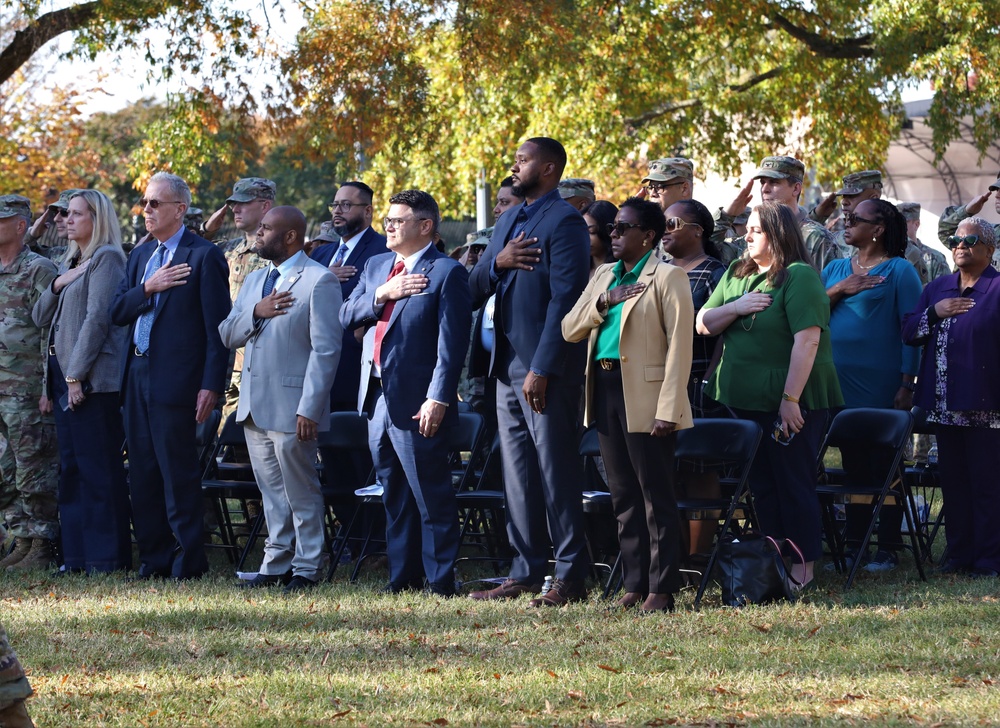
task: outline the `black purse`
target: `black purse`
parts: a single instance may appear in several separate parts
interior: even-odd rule
[[[740,607],[750,604],[765,604],[780,601],[796,601],[796,596],[790,584],[799,584],[791,577],[782,554],[783,544],[788,546],[797,556],[801,563],[805,563],[803,555],[797,545],[790,540],[780,541],[756,532],[749,531],[737,536],[726,536],[720,546],[718,563],[722,574],[722,599],[727,606]]]

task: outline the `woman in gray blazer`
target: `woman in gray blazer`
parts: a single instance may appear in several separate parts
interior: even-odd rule
[[[55,410],[60,461],[59,506],[65,572],[105,572],[131,568],[130,509],[122,455],[124,435],[119,403],[120,364],[127,337],[126,330],[110,323],[110,302],[125,275],[125,260],[117,217],[109,197],[94,190],[81,190],[70,199],[67,220],[67,233],[70,243],[58,276],[35,304],[32,317],[38,327],[48,328],[47,402],[43,400],[42,408]]]

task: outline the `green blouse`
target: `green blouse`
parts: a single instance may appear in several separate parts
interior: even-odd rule
[[[765,412],[777,411],[785,385],[795,333],[814,326],[821,328],[819,346],[813,366],[800,400],[804,409],[825,409],[842,405],[843,400],[833,360],[829,329],[830,303],[818,273],[809,265],[799,262],[790,264],[783,286],[771,289],[764,273],[737,279],[732,273],[741,261],[736,261],[730,267],[705,305],[706,309],[717,308],[734,301],[747,292],[764,292],[773,296],[772,305],[753,316],[740,316],[723,333],[723,351],[721,361],[706,386],[705,393],[714,399],[734,408]]]
[[[606,317],[599,330],[593,356],[594,360],[605,359],[620,359],[619,347],[620,343],[621,323],[624,301],[608,308]],[[613,278],[607,290],[624,285],[635,284],[653,250],[649,250],[636,264],[631,271],[626,271],[624,262],[619,260],[612,269]]]

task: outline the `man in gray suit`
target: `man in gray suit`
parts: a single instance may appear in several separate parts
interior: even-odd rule
[[[303,251],[307,221],[295,207],[275,207],[264,216],[257,233],[256,253],[271,264],[247,277],[229,317],[218,327],[223,341],[229,348],[246,347],[236,421],[243,423],[254,474],[262,494],[268,531],[264,557],[258,575],[245,586],[260,587],[283,583],[288,593],[316,586],[326,558],[323,525],[323,499],[315,466],[318,432],[329,428],[329,393],[340,358],[342,334],[338,314],[342,301],[339,281],[326,267],[310,259]]]

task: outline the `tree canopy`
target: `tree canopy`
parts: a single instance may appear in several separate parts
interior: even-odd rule
[[[314,162],[337,159],[335,168],[344,175],[358,174],[384,196],[405,186],[431,189],[447,214],[472,213],[472,187],[481,169],[491,182],[502,178],[520,139],[536,134],[560,138],[570,154],[568,174],[596,179],[599,193],[617,196],[634,186],[647,159],[679,153],[696,161],[696,172],[738,173],[740,164],[777,152],[801,157],[822,183],[855,169],[880,166],[903,119],[901,95],[906,88],[929,82],[935,91],[929,119],[939,154],[959,134],[961,117],[972,117],[974,140],[982,151],[1000,135],[1000,116],[990,110],[1000,88],[1000,3],[993,0],[829,0],[821,3],[787,0],[551,0],[540,4],[485,0],[300,0],[306,20],[291,52],[282,53],[273,85],[253,90],[234,69],[239,61],[268,54],[267,33],[229,3],[206,0],[162,0],[141,4],[125,0],[94,0],[71,8],[101,7],[76,26],[75,53],[141,45],[142,29],[157,24],[173,29],[177,46],[147,54],[160,68],[200,72],[207,80],[178,103],[173,117],[192,134],[213,134],[211,119],[228,119],[230,134],[213,142],[245,145],[248,138],[280,140],[284,155]],[[200,148],[193,140],[154,136],[147,163],[162,165]],[[42,26],[36,0],[21,0],[20,17]],[[19,35],[7,34],[0,52],[0,80]],[[223,152],[210,147],[200,163]]]

